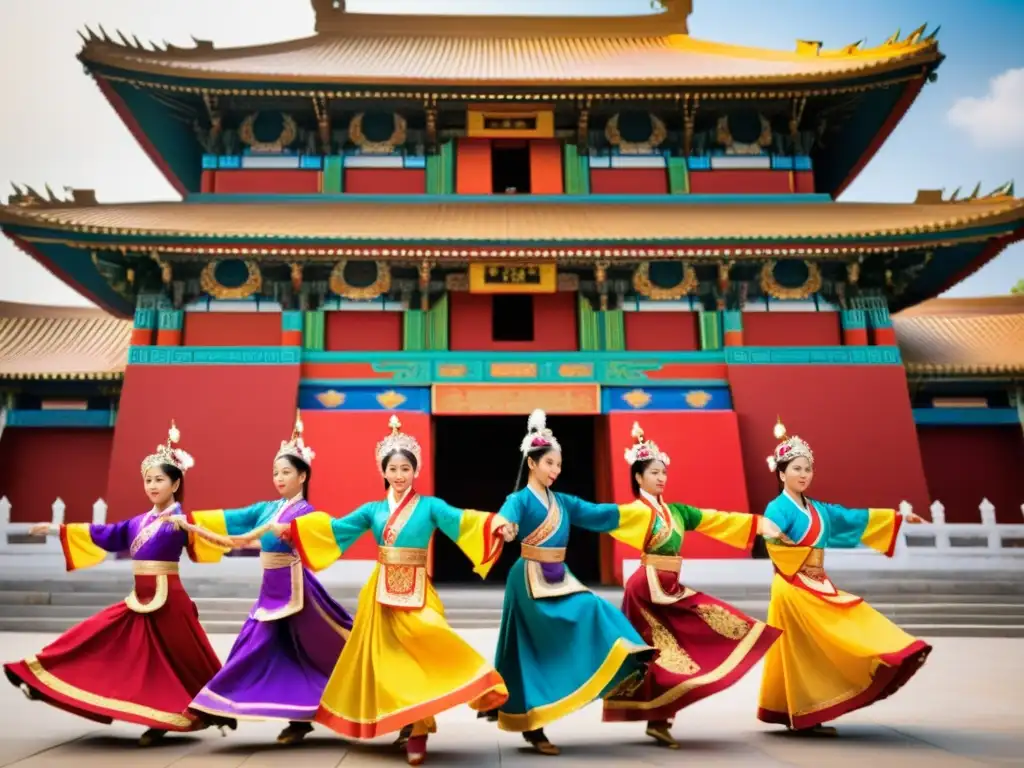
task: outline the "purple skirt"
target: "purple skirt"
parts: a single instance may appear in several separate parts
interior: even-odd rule
[[[310,572],[303,571],[304,602],[302,610],[290,616],[272,621],[257,621],[250,614],[234,644],[223,668],[199,693],[189,707],[194,711],[239,719],[260,720],[313,721],[322,694],[352,627],[352,617],[334,600]]]

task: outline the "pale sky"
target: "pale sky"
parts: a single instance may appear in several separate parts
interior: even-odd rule
[[[939,39],[949,58],[940,68],[939,83],[929,86],[880,153],[843,199],[911,202],[918,188],[971,189],[980,179],[986,192],[1017,175],[1019,195],[1024,193],[1024,47],[1018,42],[1024,38],[1024,3],[978,0],[969,7],[958,0],[867,0],[837,3],[814,0],[774,0],[771,13],[762,13],[764,0],[696,0],[690,28],[694,36],[750,45],[791,49],[796,38],[823,39],[827,47],[837,47],[866,36],[876,44],[900,27],[906,32],[926,20],[944,25]],[[218,47],[259,44],[306,36],[312,32],[313,16],[308,0],[5,0],[0,27],[0,70],[7,74],[0,87],[3,109],[0,132],[0,194],[9,195],[11,180],[32,186],[94,188],[102,202],[173,200],[178,198],[138,145],[75,58],[81,42],[75,32],[87,25],[185,45],[193,37],[214,41]],[[368,0],[349,0],[350,10],[392,12],[563,14],[638,13],[649,9],[648,0]],[[0,242],[0,300],[61,305],[88,305],[87,301],[2,238]],[[1017,245],[949,293],[960,296],[1002,294],[1024,275],[1024,245]],[[761,19],[736,26],[735,19]]]

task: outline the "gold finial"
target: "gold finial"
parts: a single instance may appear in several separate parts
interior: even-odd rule
[[[392,414],[389,420],[388,425],[391,430],[392,430],[392,434],[397,434],[400,430],[402,425],[401,422],[396,414]]]
[[[301,410],[297,408],[296,413],[296,418],[294,426],[293,438],[296,437],[301,436],[304,430],[304,425],[301,419]]]
[[[642,443],[644,438],[644,431],[637,421],[632,425],[631,435],[637,443]]]
[[[176,426],[176,422],[172,419],[170,428],[168,434],[168,447],[179,442],[180,440],[180,432]]]
[[[777,422],[773,430],[773,434],[776,439],[781,441],[785,438],[787,433],[785,425],[781,422],[781,418],[777,416]]]

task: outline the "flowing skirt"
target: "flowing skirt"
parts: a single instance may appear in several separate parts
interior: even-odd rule
[[[451,629],[445,620],[443,605],[432,585],[428,584],[425,607],[419,610],[400,610],[381,605],[376,598],[379,564],[360,595],[352,634],[339,659],[321,701],[316,721],[347,737],[369,739],[417,722],[425,725],[424,732],[434,730],[433,716],[465,703],[478,710],[493,709],[505,701],[507,692],[501,678],[492,666]]]
[[[176,575],[160,576],[136,575],[134,592],[142,604],[149,602],[157,592],[157,579],[167,578],[167,598],[163,606],[150,613],[134,613],[124,601],[107,608],[66,632],[35,656],[4,666],[7,678],[14,685],[26,684],[37,698],[66,711],[103,724],[120,721],[168,731],[189,731],[204,725],[186,711],[190,701],[222,666],[198,620],[198,612]]]
[[[758,715],[760,720],[801,729],[817,726],[892,695],[918,671],[931,651],[931,646],[910,636],[865,602],[844,606],[830,603],[776,575],[773,581],[768,616],[769,624],[780,627],[784,635],[767,653],[761,688]]]
[[[508,576],[495,665],[508,686],[509,700],[498,712],[499,727],[504,730],[518,732],[537,730],[616,690],[639,682],[649,661],[658,653],[646,643],[618,609],[589,591],[538,599],[532,596],[527,582],[526,561],[521,559],[513,565]]]
[[[352,618],[327,592],[313,575],[303,571],[304,601],[302,611],[274,621],[257,621],[250,615],[235,642],[223,668],[198,694],[189,707],[198,713],[246,720],[278,720],[294,722],[308,722],[313,720],[321,696],[334,665],[344,646],[352,625]]]
[[[730,687],[746,674],[768,651],[780,636],[780,630],[751,618],[724,602],[705,594],[681,587],[676,573],[658,571],[650,575],[658,583],[650,583],[648,569],[641,566],[626,584],[622,611],[647,642],[659,650],[658,658],[650,667],[642,684],[634,691],[609,697],[605,700],[603,720],[608,721],[658,721],[671,719],[675,713],[698,701]],[[652,587],[655,596],[660,599],[673,598],[673,603],[657,603],[652,597]]]

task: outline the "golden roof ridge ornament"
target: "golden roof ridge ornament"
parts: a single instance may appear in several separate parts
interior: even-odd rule
[[[821,41],[796,40],[796,52],[801,55],[829,58],[865,58],[890,56],[904,48],[907,53],[929,47],[937,47],[937,35],[941,26],[937,26],[929,35],[923,36],[928,26],[926,22],[914,30],[904,39],[900,39],[900,29],[880,44],[872,47],[865,47],[866,40],[861,40],[836,49],[826,49]]]

